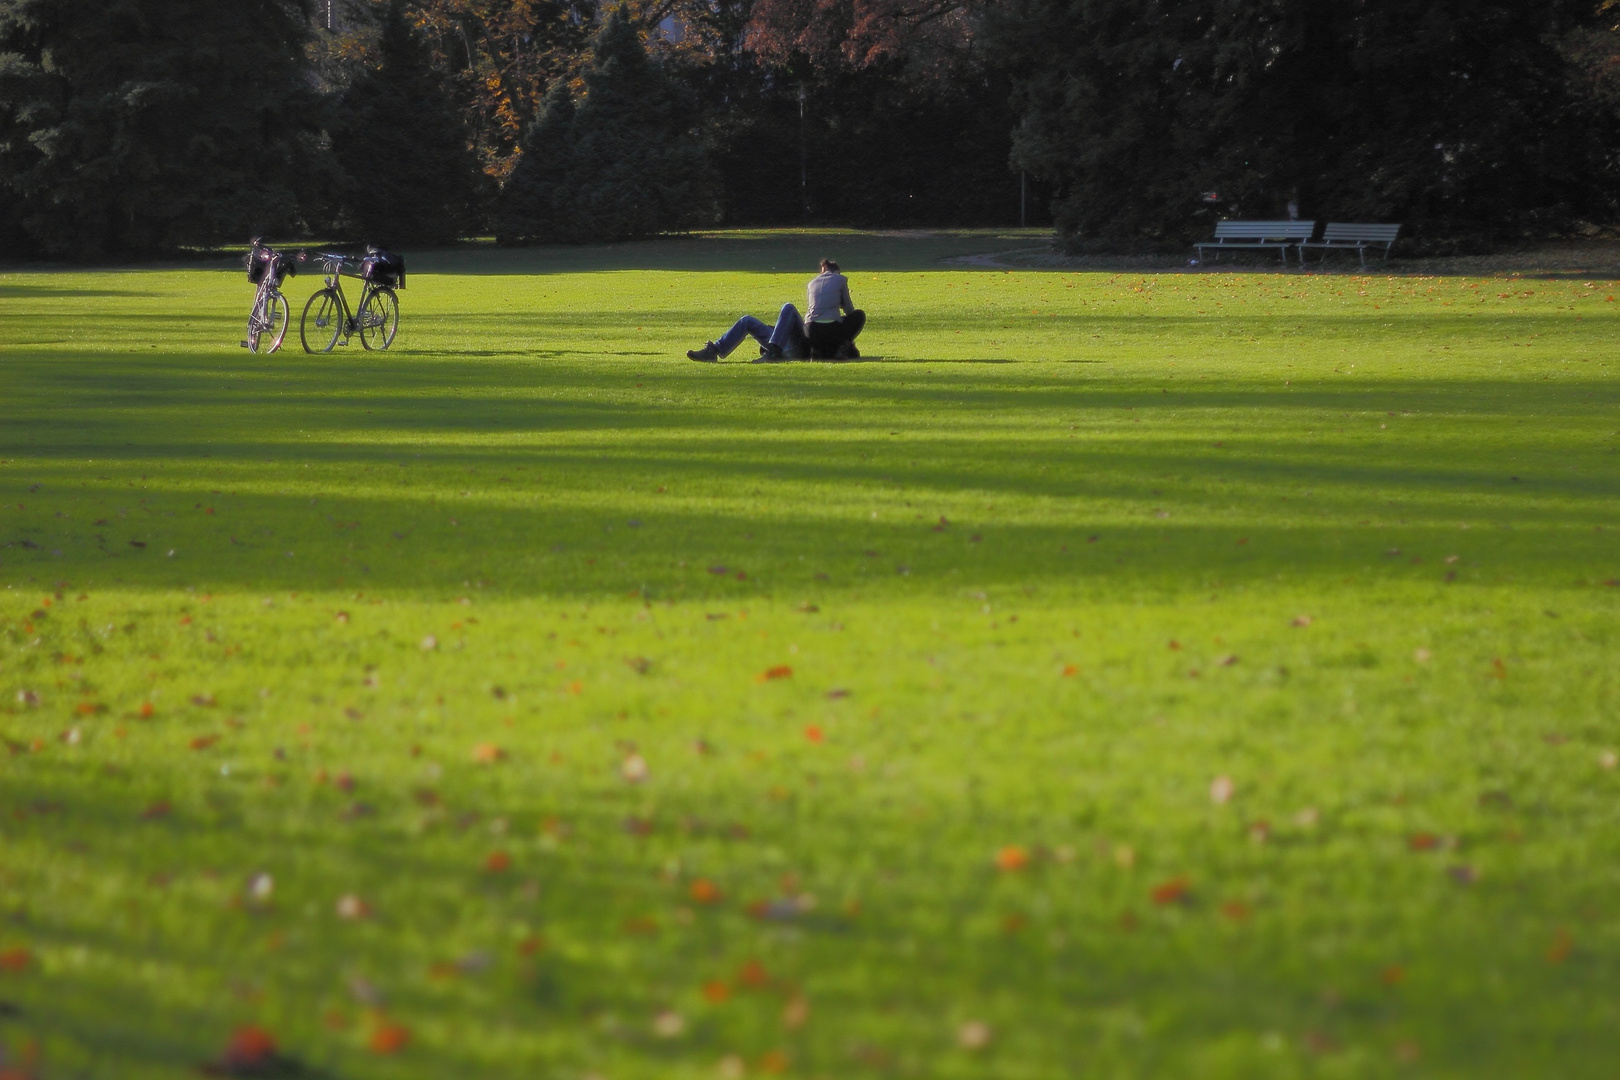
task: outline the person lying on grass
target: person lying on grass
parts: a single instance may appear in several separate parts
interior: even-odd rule
[[[713,363],[728,355],[747,337],[752,336],[762,346],[756,363],[796,359],[858,359],[860,354],[853,341],[865,326],[865,312],[853,308],[846,277],[839,272],[838,264],[830,259],[822,259],[820,274],[808,283],[808,315],[802,318],[792,303],[784,304],[773,328],[753,316],[744,315],[719,340],[708,342],[703,348],[686,352],[690,360]]]

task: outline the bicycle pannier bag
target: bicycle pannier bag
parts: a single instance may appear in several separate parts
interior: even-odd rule
[[[270,252],[264,249],[254,248],[246,257],[247,278],[250,284],[257,285],[262,282],[269,268]]]
[[[285,255],[261,248],[250,252],[246,258],[248,282],[257,286],[262,282],[268,272],[273,272],[275,281],[278,286],[285,278],[296,275],[296,265],[293,259]]]
[[[361,277],[376,286],[403,289],[406,283],[405,260],[402,256],[384,250],[372,248],[362,263]]]

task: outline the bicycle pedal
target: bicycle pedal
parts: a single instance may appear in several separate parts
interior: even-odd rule
[[[239,342],[239,345],[244,348],[250,348],[249,342],[244,340]]]

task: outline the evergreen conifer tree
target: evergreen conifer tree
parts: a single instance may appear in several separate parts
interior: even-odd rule
[[[582,242],[587,238],[584,220],[573,201],[575,107],[567,83],[560,79],[554,82],[543,100],[539,114],[526,133],[522,145],[523,152],[499,199],[496,222],[496,237],[501,244]]]
[[[348,229],[367,241],[387,246],[446,243],[455,240],[475,224],[481,177],[467,131],[446,88],[432,66],[428,50],[405,18],[403,0],[391,0],[383,21],[379,46],[379,65],[356,80],[344,95],[333,125],[333,153],[346,174],[343,218]]]
[[[141,252],[237,239],[296,225],[304,195],[318,182],[317,113],[300,74],[306,24],[297,1],[259,0],[225,4],[212,0],[0,0],[0,201],[10,204],[0,231],[45,253],[77,255]]]
[[[503,241],[618,240],[689,228],[717,220],[716,177],[697,129],[696,112],[682,88],[650,60],[626,5],[610,12],[595,40],[591,64],[583,75],[584,95],[576,109],[566,100],[567,89],[552,88],[539,118],[526,135],[523,155],[509,183],[502,214]]]

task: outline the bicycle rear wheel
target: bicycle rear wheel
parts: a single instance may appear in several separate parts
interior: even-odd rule
[[[397,297],[392,289],[381,287],[371,291],[362,303],[358,318],[361,342],[366,350],[386,350],[391,344],[397,332],[398,318],[398,308]]]
[[[280,292],[266,292],[257,303],[249,321],[248,338],[250,350],[256,353],[273,353],[281,347],[287,330],[290,314],[288,302]]]
[[[344,317],[343,306],[335,290],[327,288],[318,291],[310,297],[302,314],[300,330],[301,340],[305,351],[309,353],[332,351],[343,331]]]

